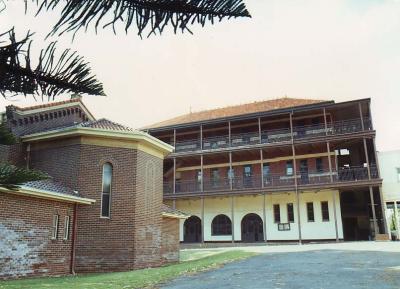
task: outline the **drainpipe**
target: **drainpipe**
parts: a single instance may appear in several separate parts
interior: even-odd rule
[[[78,206],[77,203],[74,204],[73,219],[72,233],[71,248],[70,269],[70,273],[74,275],[76,274],[75,271],[75,249],[76,243],[77,219],[77,210]]]

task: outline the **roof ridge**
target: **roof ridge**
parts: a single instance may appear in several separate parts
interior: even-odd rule
[[[61,105],[69,103],[78,102],[82,104],[82,102],[80,98],[74,98],[70,99],[56,102],[47,102],[49,103],[35,105],[23,107],[17,106],[12,104],[10,106],[15,108],[21,111],[25,111],[37,109],[50,107],[54,106]]]

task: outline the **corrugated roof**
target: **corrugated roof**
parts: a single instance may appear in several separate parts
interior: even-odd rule
[[[292,98],[285,97],[270,100],[260,101],[245,104],[226,107],[190,113],[160,122],[154,124],[147,127],[147,129],[152,128],[157,128],[201,121],[228,117],[249,114],[253,113],[270,111],[280,109],[301,106],[318,103],[325,102],[325,100],[306,99]]]

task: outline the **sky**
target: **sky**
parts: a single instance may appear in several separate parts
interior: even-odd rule
[[[93,28],[77,34],[72,42],[72,34],[65,34],[61,37],[43,40],[58,18],[59,10],[45,12],[34,18],[35,6],[30,4],[25,16],[23,0],[6,1],[7,8],[0,15],[0,33],[14,26],[18,35],[23,36],[27,30],[35,31],[33,50],[37,52],[52,40],[58,40],[58,49],[70,48],[77,51],[89,62],[94,73],[103,84],[107,96],[84,96],[83,101],[97,118],[104,117],[131,127],[138,128],[179,115],[202,110],[276,98],[285,96],[289,97],[344,101],[362,98],[371,98],[374,125],[377,132],[377,149],[381,151],[400,149],[400,29],[400,0],[244,0],[253,18],[225,20],[203,28],[198,25],[192,26],[193,35],[188,33],[173,34],[172,29],[168,29],[161,35],[141,39],[132,28],[126,35],[121,26],[116,35],[109,29],[100,29],[96,35]],[[36,101],[31,97],[17,96],[8,100],[0,98],[0,110],[4,110],[6,105],[26,106],[43,103],[40,99]],[[55,100],[69,99],[64,94]]]

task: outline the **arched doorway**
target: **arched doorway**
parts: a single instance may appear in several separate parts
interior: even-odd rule
[[[202,233],[201,232],[202,228],[201,223],[201,219],[196,216],[192,216],[185,220],[184,225],[184,242],[190,243],[201,242],[201,237]]]
[[[263,228],[263,222],[261,218],[257,214],[251,213],[244,216],[241,222],[241,230],[242,242],[259,242],[264,241]]]

